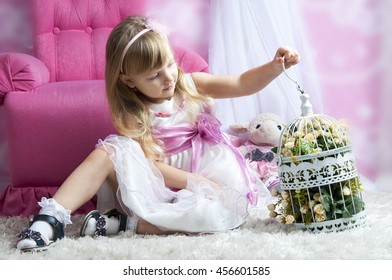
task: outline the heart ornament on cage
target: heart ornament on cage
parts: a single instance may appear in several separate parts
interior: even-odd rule
[[[272,190],[272,194],[276,197],[276,202],[268,206],[271,217],[276,217],[281,223],[293,224],[310,232],[337,232],[362,226],[366,223],[365,205],[361,193],[362,189],[358,171],[356,167],[352,145],[349,138],[347,125],[328,116],[313,113],[309,97],[301,88],[287,73],[283,63],[283,71],[289,79],[296,83],[297,89],[301,94],[301,116],[286,126],[281,135],[277,149],[278,161],[278,169],[281,190]]]

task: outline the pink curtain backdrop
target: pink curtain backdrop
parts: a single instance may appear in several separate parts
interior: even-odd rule
[[[0,53],[7,52],[19,52],[32,54],[31,27],[28,22],[30,14],[27,0],[0,0]],[[7,186],[9,181],[8,176],[8,171],[7,144],[5,141],[5,133],[4,112],[3,107],[0,106],[0,191]]]
[[[380,82],[385,76],[385,65],[382,61],[391,54],[387,47],[381,52],[381,46],[390,46],[386,42],[389,34],[384,30],[386,17],[391,17],[382,13],[388,5],[387,0],[301,0],[297,3],[301,8],[305,29],[308,33],[313,52],[300,55],[305,56],[312,56],[315,62],[323,96],[324,113],[336,118],[345,118],[351,124],[357,151],[357,163],[364,174],[372,179],[376,178],[378,169],[375,153],[377,133],[376,129],[381,117],[380,106],[381,99],[385,101],[385,97],[380,94],[390,92],[391,82]],[[159,19],[170,27],[172,31],[171,39],[175,44],[184,45],[198,52],[208,61],[208,36],[219,36],[219,34],[209,34],[208,30],[209,10],[209,0],[194,0],[190,1],[176,0],[150,0],[150,15]],[[29,26],[26,22],[28,15],[26,11],[26,0],[0,0],[0,52],[13,51],[29,53],[31,49]],[[6,145],[4,131],[3,110],[0,106],[0,190],[6,187],[7,180]]]
[[[378,138],[378,126],[380,119],[379,105],[381,94],[381,79],[383,75],[380,65],[382,59],[380,45],[384,38],[381,33],[381,11],[382,1],[378,0],[325,0],[321,1],[301,0],[300,5],[313,52],[314,53],[301,55],[313,55],[323,96],[324,113],[338,119],[343,118],[350,124],[356,150],[357,164],[364,175],[374,180],[378,171],[376,151]]]
[[[169,39],[173,45],[179,45],[193,50],[200,54],[208,62],[208,51],[209,31],[208,27],[209,23],[209,10],[210,0],[194,0],[190,1],[178,0],[147,0],[149,4],[148,7],[148,15],[153,18],[157,19],[169,29],[170,33]]]

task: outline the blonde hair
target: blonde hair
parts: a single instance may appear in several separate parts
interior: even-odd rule
[[[124,49],[130,40],[141,31],[146,28],[147,22],[147,18],[142,16],[132,16],[125,19],[114,28],[109,36],[106,47],[106,59],[105,78],[106,94],[112,118],[114,125],[119,133],[132,138],[139,143],[146,156],[153,159],[160,159],[164,153],[163,145],[153,137],[150,111],[148,107],[148,101],[143,94],[136,89],[128,87],[120,78],[121,66],[123,67],[124,74],[131,75],[145,73],[152,70],[161,68],[166,62],[172,52],[167,40],[158,34],[152,31],[147,32],[137,39],[130,47],[125,55],[123,65],[121,65],[121,56]],[[179,68],[174,98],[177,103],[184,97],[187,99],[183,110],[190,115],[191,119],[195,120],[202,107],[211,103],[211,99],[205,96],[199,95],[197,91],[188,86],[185,80],[183,71]]]

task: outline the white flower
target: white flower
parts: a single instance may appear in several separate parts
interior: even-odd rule
[[[309,200],[309,208],[312,208],[316,205],[316,201],[315,200],[311,200],[310,202]]]
[[[284,216],[280,215],[277,215],[276,218],[277,219],[279,223],[285,223],[285,220]]]
[[[342,133],[338,130],[334,130],[332,133],[332,136],[335,138],[341,138],[342,137]]]
[[[349,143],[350,143],[350,139],[349,136],[345,135],[342,137],[342,139],[346,144]]]
[[[290,201],[286,199],[281,202],[283,203],[281,203],[284,208],[288,207],[290,205]]]
[[[317,138],[320,136],[320,131],[319,130],[315,130],[314,133],[314,137]]]
[[[344,189],[342,190],[344,195],[347,196],[351,194],[351,192],[350,188],[349,188],[346,186],[342,188]]]
[[[311,133],[309,133],[305,135],[304,138],[306,140],[310,142],[313,142],[314,138],[314,135]]]
[[[274,211],[275,209],[275,205],[274,204],[271,204],[267,205],[268,210],[270,211]]]
[[[316,212],[315,219],[317,222],[321,222],[326,220],[326,218],[325,214],[321,214],[317,213]]]
[[[297,138],[292,137],[290,138],[285,142],[293,142],[294,143],[296,139]]]
[[[286,147],[284,148],[290,149],[294,148],[294,142],[287,142],[284,146]]]
[[[322,204],[319,204],[315,205],[313,209],[315,213],[320,214],[324,214],[324,212],[325,214],[324,209]]]
[[[274,188],[272,188],[271,193],[271,195],[275,197],[278,196],[279,192],[279,191]]]
[[[313,153],[318,153],[322,152],[322,148],[321,147],[317,147],[317,148],[313,150]]]
[[[341,129],[346,130],[346,131],[349,130],[349,127],[346,121],[347,120],[341,119],[339,121],[338,119],[339,126],[340,124]]]
[[[316,193],[315,195],[314,193],[313,199],[316,201],[321,201],[321,197],[320,193]]]
[[[286,148],[283,148],[282,150],[282,154],[286,157],[292,157],[293,155],[292,151]]]
[[[338,129],[338,125],[337,124],[333,122],[334,123],[330,123],[328,127],[330,131],[332,131]]]
[[[309,211],[309,207],[306,203],[304,206],[303,204],[300,208],[300,212],[304,214],[308,212]]]
[[[325,131],[321,131],[321,135],[325,137],[326,138],[331,138],[332,136],[331,132]]]
[[[317,119],[313,119],[312,122],[312,124],[315,130],[316,130],[320,129],[320,125],[318,120]]]
[[[334,138],[334,141],[336,145],[341,145],[342,143],[342,139],[340,138]]]
[[[295,220],[294,216],[292,215],[287,215],[285,218],[286,224],[292,224]]]
[[[277,213],[274,211],[270,211],[269,213],[269,217],[273,218],[277,217]]]
[[[281,195],[283,199],[288,199],[290,196],[288,191],[282,191]]]

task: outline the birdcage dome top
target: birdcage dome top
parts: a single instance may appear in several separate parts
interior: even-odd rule
[[[313,114],[309,100],[309,96],[306,94],[301,95],[302,103],[302,115],[287,125],[283,130],[280,139],[277,152],[283,161],[292,159],[303,160],[317,156],[318,157],[323,157],[335,153],[343,152],[351,148],[351,144],[349,136],[348,127],[344,120],[337,120],[329,116],[321,114]]]

